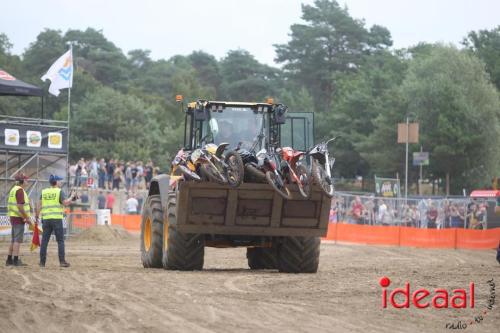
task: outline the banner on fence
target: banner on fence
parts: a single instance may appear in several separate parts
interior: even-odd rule
[[[377,195],[377,196],[388,197],[400,197],[400,179],[382,178],[375,176],[375,191]]]

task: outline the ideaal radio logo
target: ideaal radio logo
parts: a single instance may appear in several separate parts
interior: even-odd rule
[[[430,307],[437,309],[449,308],[460,309],[475,309],[475,282],[470,282],[468,288],[448,290],[443,288],[438,288],[431,291],[425,288],[420,288],[412,291],[409,281],[405,283],[404,288],[396,288],[388,291],[391,281],[388,277],[382,277],[379,282],[382,289],[382,308],[387,308],[391,306],[394,308],[399,309],[414,307],[420,309],[424,309]],[[445,329],[465,329],[470,326],[480,324],[493,309],[495,302],[495,281],[491,279],[485,282],[489,288],[489,295],[487,301],[486,306],[478,310],[478,314],[469,320],[462,320],[452,323],[446,323]]]

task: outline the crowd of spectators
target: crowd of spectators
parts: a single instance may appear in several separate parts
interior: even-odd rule
[[[124,190],[131,193],[137,193],[137,190],[148,189],[152,178],[158,174],[159,168],[155,166],[151,160],[144,164],[142,161],[130,161],[126,162],[122,160],[114,159],[105,160],[104,157],[98,160],[95,158],[88,160],[82,159],[70,165],[69,170],[71,181],[71,185],[78,188],[82,187],[97,188],[105,190]]]
[[[487,215],[488,203],[485,201],[478,201],[474,200],[469,202],[454,200],[442,199],[444,200],[423,199],[406,201],[402,200],[386,199],[372,197],[368,197],[362,200],[360,196],[345,196],[343,197],[337,197],[332,200],[332,208],[330,216],[330,222],[341,221],[354,224],[387,225],[396,225],[410,226],[420,228],[466,228],[476,229],[485,228],[487,221]]]

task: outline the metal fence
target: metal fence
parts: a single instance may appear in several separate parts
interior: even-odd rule
[[[459,228],[484,229],[495,225],[494,203],[486,200],[472,200],[468,198],[387,198],[338,192],[332,200],[331,222],[340,221],[355,224],[382,225],[395,225],[410,226],[420,228],[448,228],[452,227]]]

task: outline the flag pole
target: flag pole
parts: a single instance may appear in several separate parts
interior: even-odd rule
[[[70,84],[69,88],[68,89],[68,110],[67,127],[68,125],[67,132],[67,144],[66,163],[66,167],[67,175],[66,173],[67,185],[67,192],[70,196],[69,192],[71,187],[70,170],[69,172],[70,166],[69,156],[70,150],[70,143],[69,145],[70,137],[70,130],[71,108],[71,88],[72,84]],[[71,82],[72,83],[74,72],[73,53],[72,42],[70,42],[71,60],[72,71],[71,72]]]

